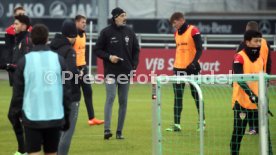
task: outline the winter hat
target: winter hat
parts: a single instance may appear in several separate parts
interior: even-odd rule
[[[62,31],[61,29],[62,35],[63,35],[70,38],[73,38],[77,37],[77,29],[75,23],[71,20],[68,19],[64,21],[62,27]]]
[[[114,19],[121,15],[123,13],[124,13],[126,12],[122,9],[118,7],[116,7],[116,8],[112,10],[111,15],[112,13],[112,18]]]
[[[15,16],[15,20],[17,20],[21,23],[25,24],[27,26],[27,30],[30,26],[30,20],[28,16],[24,15],[17,15],[19,16]]]

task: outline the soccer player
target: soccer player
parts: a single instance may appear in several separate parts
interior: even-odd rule
[[[73,47],[75,49],[76,55],[76,64],[78,68],[82,73],[82,75],[79,79],[79,85],[82,89],[83,95],[84,95],[84,99],[88,115],[88,124],[91,125],[99,125],[104,123],[104,121],[96,118],[95,117],[93,105],[92,91],[91,84],[90,85],[89,81],[83,81],[85,80],[81,77],[86,77],[88,74],[88,68],[86,65],[86,35],[85,31],[86,25],[86,17],[81,15],[77,15],[75,18],[75,20],[76,26],[78,30],[78,34],[76,38],[76,40]]]
[[[272,73],[271,72],[271,60],[270,51],[271,51],[269,43],[263,38],[262,37],[260,51],[260,56],[263,58],[264,62],[264,71],[268,74]],[[250,118],[248,122],[249,126],[249,132],[245,132],[247,133],[245,134],[254,135],[258,134],[258,113],[255,114],[257,115],[253,115],[252,118]],[[258,23],[254,21],[249,21],[246,26],[246,31],[250,30],[259,31]],[[237,52],[241,51],[245,47],[245,43],[243,42],[241,42],[238,48]]]
[[[19,60],[17,68],[14,76],[13,95],[11,105],[13,107],[13,111],[12,115],[15,116],[22,115],[22,124],[24,125],[24,129],[26,144],[26,150],[29,155],[39,155],[42,145],[45,155],[56,155],[59,139],[60,131],[62,127],[66,131],[69,127],[69,122],[70,91],[70,87],[68,87],[67,82],[63,85],[62,72],[66,70],[65,64],[63,58],[49,49],[49,48],[46,44],[48,40],[48,30],[46,26],[38,24],[39,25],[35,25],[31,33],[31,38],[34,46],[30,53],[27,54]],[[47,73],[54,73],[51,75],[56,77],[56,80],[47,79]]]
[[[198,61],[201,56],[202,52],[202,41],[200,33],[197,27],[188,24],[185,19],[183,14],[179,12],[176,12],[171,15],[170,21],[172,25],[176,30],[175,34],[176,50],[174,65],[173,71],[175,75],[179,76],[190,75],[198,75],[201,69]],[[180,121],[182,109],[182,105],[183,95],[185,86],[185,82],[181,84],[173,84],[174,92],[174,125],[170,128],[165,129],[168,131],[181,131]],[[192,97],[194,98],[198,112],[199,114],[199,98],[198,93],[194,87],[190,85]],[[205,127],[205,115],[204,117],[204,129]],[[199,124],[197,129],[199,132]]]
[[[240,146],[246,127],[247,123],[253,115],[257,115],[258,111],[257,109],[258,97],[258,82],[234,82],[233,84],[232,107],[234,111],[234,128],[230,145],[232,155],[239,155]],[[234,74],[249,74],[258,73],[264,71],[265,64],[260,52],[261,45],[262,39],[262,35],[257,31],[251,30],[247,30],[244,35],[244,41],[245,47],[239,52],[235,55],[233,63],[233,70]],[[269,136],[270,151],[272,152],[270,140]]]
[[[19,16],[15,16],[14,26],[15,36],[16,41],[12,53],[11,63],[6,65],[6,69],[8,69],[11,76],[10,77],[11,84],[13,84],[14,80],[12,79],[16,78],[16,74],[15,76],[14,73],[17,67],[18,60],[23,57],[29,52],[33,45],[29,36],[28,28],[30,27],[30,20],[28,16],[24,15],[17,15]],[[24,144],[25,146],[24,141],[23,128],[21,122],[21,115],[16,115],[15,116],[13,107],[10,105],[9,111],[8,113],[8,117],[13,127],[16,137],[18,144],[18,151],[14,154],[19,155],[25,153]]]
[[[124,139],[122,132],[124,124],[127,109],[127,105],[129,86],[129,78],[131,70],[136,70],[138,63],[139,53],[140,51],[138,41],[135,34],[126,24],[126,14],[124,10],[120,8],[116,8],[111,11],[112,17],[112,24],[102,30],[98,39],[94,50],[96,54],[99,58],[103,59],[106,90],[106,94],[105,113],[104,135],[104,139],[108,139],[112,137],[112,133],[110,129],[111,120],[112,108],[116,94],[116,89],[118,89],[119,106],[118,117],[118,122],[116,135],[116,139]],[[126,77],[120,80],[119,81],[119,77]]]
[[[61,133],[60,141],[59,143],[58,154],[63,155],[67,155],[69,151],[70,146],[72,137],[76,126],[78,115],[80,99],[80,89],[77,83],[75,83],[77,77],[80,73],[77,67],[76,66],[76,53],[72,47],[75,42],[75,40],[77,36],[77,29],[75,23],[71,20],[66,20],[63,22],[62,29],[61,27],[62,34],[57,33],[52,41],[50,45],[51,49],[56,52],[64,58],[69,71],[73,76],[74,77],[70,79],[71,85],[71,94],[72,102],[70,108],[71,108],[70,117],[69,115],[70,122],[70,126],[69,130],[66,131]],[[68,74],[64,74],[66,78],[70,78],[68,77]]]

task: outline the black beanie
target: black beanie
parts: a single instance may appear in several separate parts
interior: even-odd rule
[[[30,26],[30,20],[28,16],[24,15],[17,15],[16,17],[15,15],[15,20],[17,20],[21,23],[25,24],[27,26],[27,30]]]
[[[62,31],[61,29],[62,35],[64,35],[66,37],[73,38],[77,37],[77,29],[75,24],[72,20],[68,19],[64,21],[62,27]]]
[[[123,13],[124,13],[126,12],[122,9],[118,7],[116,7],[116,8],[112,10],[111,15],[112,13],[112,18],[114,19],[121,15]]]

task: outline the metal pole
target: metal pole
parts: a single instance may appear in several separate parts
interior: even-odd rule
[[[203,112],[203,95],[201,89],[197,83],[193,81],[189,81],[189,83],[195,87],[199,96],[199,103],[200,119],[200,124],[199,122],[200,126],[200,155],[204,155],[204,128],[203,130],[204,125]]]
[[[92,74],[91,75],[92,71],[91,72],[92,68],[92,34],[93,26],[93,22],[91,19],[89,27],[90,34],[89,37],[89,73],[88,71],[89,75],[90,77]]]
[[[258,87],[259,85],[259,98],[258,102],[259,124],[259,132],[260,154],[263,155],[268,155],[268,117],[268,112],[266,96],[266,86],[265,75],[262,71],[260,74],[259,72],[259,82]]]
[[[207,35],[204,35],[204,46],[205,44],[204,49],[205,50],[207,50]]]
[[[152,138],[152,154],[155,155],[162,155],[162,143],[161,138],[162,140],[161,117],[161,87],[160,82],[156,81],[156,77],[153,77],[152,86],[152,133],[153,131]]]
[[[106,0],[98,0],[99,10],[98,19],[97,23],[98,25],[97,29],[99,33],[103,28],[105,28],[107,25],[108,14],[109,8],[109,4],[108,2],[110,1]]]

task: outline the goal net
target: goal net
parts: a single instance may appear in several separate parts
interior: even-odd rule
[[[216,75],[180,76],[159,76],[153,84],[152,96],[153,102],[152,106],[153,122],[153,154],[173,154],[182,155],[208,154],[212,155],[215,154],[219,155],[230,154],[238,154],[245,155],[269,153],[269,146],[273,148],[275,154],[276,132],[276,119],[270,116],[269,112],[276,113],[276,83],[275,76],[269,76],[265,74],[255,75]],[[235,91],[233,96],[233,87],[239,86],[246,83],[248,88],[255,84],[259,92],[258,99],[256,104],[257,110],[252,110],[254,105],[250,105],[247,109],[242,107],[248,106],[237,103],[238,96],[241,91]],[[238,99],[240,102],[245,101]]]

